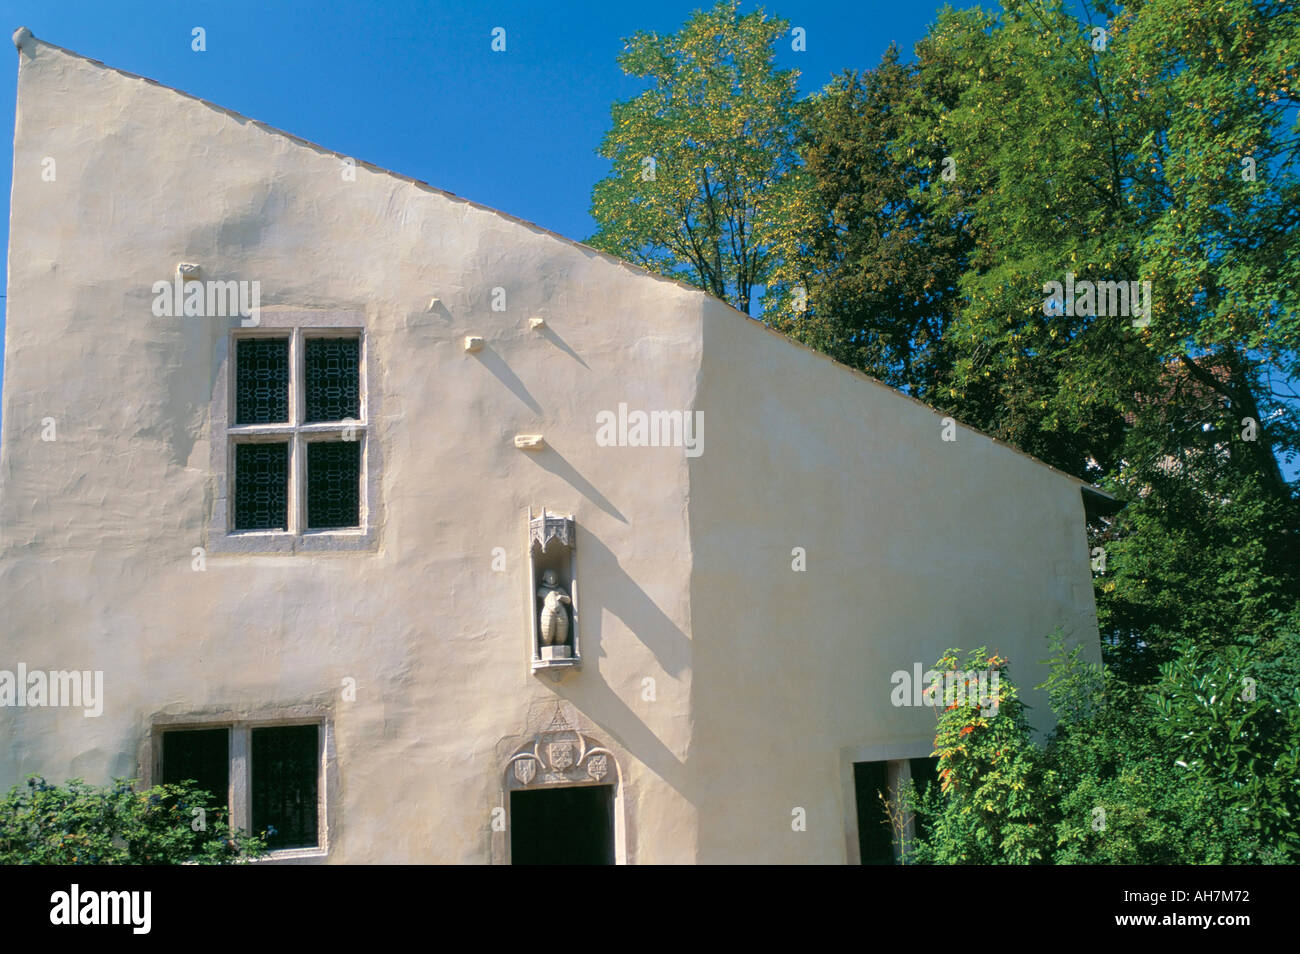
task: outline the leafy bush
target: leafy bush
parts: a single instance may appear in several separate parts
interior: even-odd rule
[[[969,653],[962,669],[957,668],[958,653],[951,649],[933,668],[954,678],[944,678],[943,699],[946,707],[940,717],[934,744],[944,809],[936,815],[926,813],[933,806],[919,805],[917,810],[931,834],[913,847],[914,863],[1026,863],[1045,860],[1050,847],[1042,820],[1042,793],[1034,782],[1040,770],[1041,753],[1033,744],[1029,726],[1015,686],[1007,676],[1007,661],[981,648]],[[988,673],[985,697],[964,677],[974,673]]]
[[[1254,641],[1210,652],[1184,644],[1177,659],[1160,667],[1161,677],[1149,699],[1156,713],[1155,730],[1181,756],[1174,762],[1191,782],[1209,788],[1230,812],[1230,823],[1247,834],[1246,843],[1261,854],[1300,857],[1300,833],[1296,832],[1300,811],[1300,687],[1295,666],[1289,664],[1295,655],[1296,634],[1285,634],[1280,640],[1282,652],[1270,659]],[[1256,855],[1242,860],[1260,860]]]
[[[961,706],[947,693],[934,744],[943,783],[914,804],[924,835],[911,843],[909,860],[915,863],[1201,864],[1294,863],[1300,853],[1300,640],[1292,630],[1265,641],[1244,637],[1213,649],[1180,644],[1176,658],[1160,667],[1160,679],[1150,687],[1136,687],[1081,657],[1080,647],[1067,648],[1059,632],[1050,636],[1050,674],[1043,684],[1058,722],[1045,747],[1034,745],[1004,659],[977,650],[968,656],[966,670],[995,667],[999,674],[997,715],[986,716],[968,700]],[[935,668],[955,671],[957,652],[950,650]]]
[[[254,837],[231,829],[226,810],[210,805],[210,796],[193,782],[160,785],[137,792],[131,779],[115,779],[110,786],[96,787],[74,778],[61,786],[49,784],[40,776],[30,776],[25,786],[14,786],[0,801],[0,864],[104,865],[137,864],[161,865],[191,862],[206,864],[241,864],[265,854],[265,834]]]

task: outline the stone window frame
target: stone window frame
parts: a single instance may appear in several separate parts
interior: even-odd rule
[[[373,341],[363,313],[350,311],[261,311],[257,326],[234,325],[218,342],[217,371],[210,420],[210,463],[215,482],[206,543],[208,553],[280,554],[305,552],[374,550],[378,548],[382,449],[375,437],[375,425],[381,413]],[[360,418],[353,426],[361,446],[359,505],[361,528],[307,530],[306,525],[306,443],[340,434],[344,426],[337,423],[302,423],[305,339],[311,337],[337,337],[339,332],[355,333],[360,339]],[[234,455],[230,449],[235,442],[280,441],[289,441],[288,529],[282,530],[233,530]],[[290,378],[290,421],[283,424],[235,425],[235,342],[242,338],[268,338],[289,337]]]
[[[334,722],[328,711],[313,707],[290,707],[246,712],[218,712],[201,715],[156,716],[152,724],[146,752],[142,754],[141,777],[146,788],[162,781],[163,734],[171,731],[202,730],[225,728],[229,731],[228,805],[230,821],[235,828],[251,833],[252,791],[252,729],[316,724],[319,728],[317,760],[317,846],[272,850],[256,863],[323,861],[328,858],[332,831],[337,831],[337,808],[340,796]]]

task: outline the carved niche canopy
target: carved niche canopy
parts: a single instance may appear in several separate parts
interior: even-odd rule
[[[530,546],[537,544],[544,554],[552,542],[558,542],[565,548],[574,549],[574,521],[571,515],[551,513],[544,509],[541,514],[530,519]]]

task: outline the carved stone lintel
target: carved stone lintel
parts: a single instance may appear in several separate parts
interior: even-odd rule
[[[607,747],[583,733],[565,711],[562,704],[557,702],[554,716],[549,725],[516,750],[509,760],[508,782],[514,786],[598,783],[602,783],[613,774],[612,782],[616,781],[617,769],[613,755]]]
[[[550,723],[549,723],[545,733],[570,732],[576,732],[577,727],[576,720],[571,720],[562,703],[557,701],[555,710]]]

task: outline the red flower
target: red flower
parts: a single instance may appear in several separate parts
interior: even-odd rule
[[[965,736],[973,732],[973,726],[968,726],[963,728],[959,734],[961,736]]]

